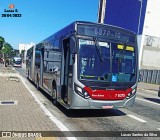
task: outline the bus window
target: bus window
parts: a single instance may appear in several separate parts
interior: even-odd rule
[[[115,82],[131,82],[131,81],[135,80],[135,53],[133,47],[129,47],[131,48],[129,49],[125,46],[120,48],[116,43],[112,43],[112,73],[117,76],[117,81]]]
[[[80,40],[79,56],[79,60],[80,64],[79,65],[79,69],[80,79],[100,80],[110,80],[105,78],[105,75],[110,73],[110,49],[108,45],[104,46],[101,46],[101,42],[99,45],[99,52],[97,52],[97,48],[94,42],[95,41],[84,40],[82,44],[81,45],[82,40]],[[102,59],[104,60],[101,60]]]

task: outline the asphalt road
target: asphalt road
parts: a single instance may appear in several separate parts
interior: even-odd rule
[[[155,134],[160,131],[160,98],[158,97],[156,92],[145,91],[143,90],[138,90],[137,96],[135,104],[133,108],[126,108],[107,110],[75,110],[69,111],[65,109],[61,106],[56,107],[51,103],[51,99],[50,98],[47,94],[42,91],[37,91],[33,84],[26,79],[26,81],[25,81],[30,88],[35,94],[38,98],[53,115],[54,116],[58,118],[69,130],[84,131],[136,131],[155,131]],[[160,138],[152,137],[131,137],[130,139],[158,139]],[[26,77],[25,74],[25,69],[23,68],[15,68],[22,76]],[[120,139],[118,138],[111,138],[114,139]],[[129,138],[127,137],[126,137],[127,140]],[[125,137],[121,138],[125,139]],[[104,139],[106,138],[102,138],[100,139]]]

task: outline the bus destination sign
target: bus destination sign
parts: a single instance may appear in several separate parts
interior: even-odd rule
[[[132,35],[126,32],[123,32],[118,29],[117,31],[116,28],[112,27],[96,26],[97,27],[93,26],[95,27],[89,25],[85,26],[87,25],[78,25],[78,34],[81,35],[91,36],[96,37],[105,38],[109,39],[123,41],[121,42],[128,43],[135,43],[135,36]]]

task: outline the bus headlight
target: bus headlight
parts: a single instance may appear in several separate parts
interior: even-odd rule
[[[78,85],[74,84],[74,89],[76,93],[86,99],[90,98],[90,96],[87,91],[86,91],[80,87]]]
[[[82,88],[81,88],[77,86],[76,85],[76,90],[78,93],[82,93]]]
[[[90,99],[90,94],[89,96],[88,92],[85,91],[84,94],[84,98],[88,99],[89,97]]]
[[[136,91],[136,89],[133,89],[132,92],[133,95]]]
[[[127,99],[128,99],[132,97],[136,92],[136,88],[134,89],[129,93],[128,92]]]

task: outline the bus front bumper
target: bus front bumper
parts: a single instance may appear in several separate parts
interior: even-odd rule
[[[72,102],[69,108],[72,109],[108,109],[117,108],[128,107],[132,107],[135,101],[136,95],[135,95],[132,97],[128,99],[120,100],[97,100],[89,99],[85,99],[82,97],[76,94],[74,94],[74,100],[72,100]]]

